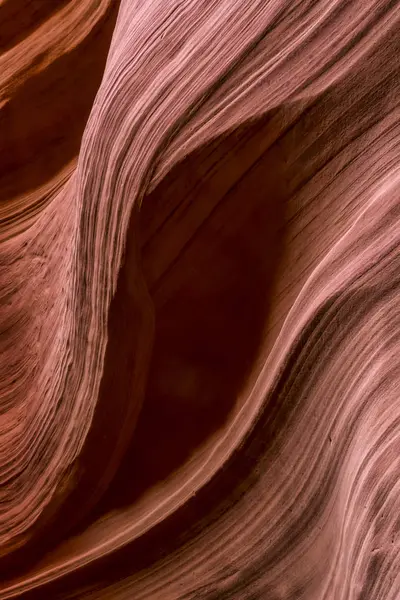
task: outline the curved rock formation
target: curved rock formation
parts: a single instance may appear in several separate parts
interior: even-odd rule
[[[400,2],[275,0],[125,0],[1,1],[0,6],[0,194],[1,359],[0,468],[0,598],[179,600],[397,600],[400,596],[400,339],[400,200]]]

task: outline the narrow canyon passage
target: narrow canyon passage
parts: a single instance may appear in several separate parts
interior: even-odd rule
[[[399,2],[211,1],[62,1],[51,7],[43,0],[16,3],[0,2],[0,284],[0,354],[0,599],[269,600],[397,600],[400,596],[400,446],[399,359],[400,213]]]

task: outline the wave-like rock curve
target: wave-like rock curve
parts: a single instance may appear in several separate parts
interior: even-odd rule
[[[0,275],[1,279],[0,476],[0,598],[204,599],[397,600],[400,596],[400,405],[399,401],[400,177],[400,3],[379,1],[199,0],[74,1],[4,0],[0,3]]]

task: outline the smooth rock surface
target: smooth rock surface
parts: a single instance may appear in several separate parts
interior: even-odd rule
[[[400,596],[400,35],[400,3],[380,0],[170,0],[59,0],[0,0],[0,598],[135,600],[398,600]]]

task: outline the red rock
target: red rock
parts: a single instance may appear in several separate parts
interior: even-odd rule
[[[399,4],[386,2],[269,2],[237,0],[83,2],[3,1],[0,5],[0,329],[0,599],[15,598],[271,600],[397,600],[400,596],[399,531],[400,423],[398,338],[399,246]]]

